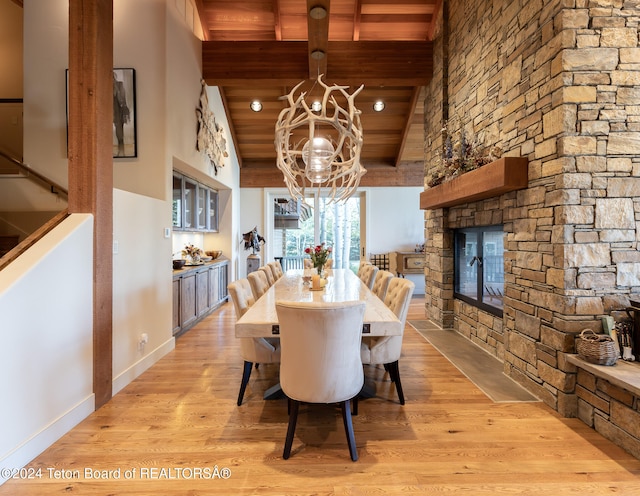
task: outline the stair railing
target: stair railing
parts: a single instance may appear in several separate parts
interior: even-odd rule
[[[50,190],[52,194],[58,195],[67,199],[68,197],[68,191],[63,187],[57,183],[38,172],[28,165],[1,149],[0,150],[0,156],[7,160],[18,168],[24,177]]]

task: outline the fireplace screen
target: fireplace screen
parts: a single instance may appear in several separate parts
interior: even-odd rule
[[[455,231],[455,281],[454,296],[478,307],[497,315],[502,315],[504,291],[504,246],[503,241],[504,235],[502,226],[486,226],[484,227],[459,229]]]

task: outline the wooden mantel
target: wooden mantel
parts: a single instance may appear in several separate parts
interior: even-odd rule
[[[449,207],[498,196],[504,193],[526,188],[528,184],[528,159],[523,157],[503,157],[491,163],[457,177],[449,181],[427,189],[420,194],[420,208],[425,210]]]

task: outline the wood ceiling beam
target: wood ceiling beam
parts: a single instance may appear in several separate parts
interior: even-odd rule
[[[236,42],[204,41],[202,50],[203,66],[203,77],[210,86],[262,86],[267,84],[292,85],[309,77],[308,42],[288,41]],[[431,79],[433,67],[432,43],[427,41],[379,41],[339,42],[328,42],[329,58],[327,62],[326,82],[356,85],[365,84],[395,86],[426,86]]]
[[[206,18],[206,12],[204,7],[203,0],[195,0],[196,8],[202,31],[204,40],[206,41],[210,39],[210,33],[208,24]]]
[[[443,4],[443,0],[436,0],[436,4],[432,16],[430,24],[427,31],[428,34],[427,39],[428,41],[432,41],[434,37],[437,24],[437,20],[442,9]]]
[[[354,16],[353,39],[353,41],[359,41],[360,37],[361,20],[362,12],[362,0],[356,0]]]
[[[282,39],[282,24],[281,17],[280,0],[274,0],[273,4],[274,24],[274,31],[276,40],[281,41]]]
[[[308,40],[308,67],[309,79],[312,79],[321,74],[326,74],[327,68],[329,25],[330,0],[307,0],[307,18]],[[315,18],[312,14],[312,8],[315,12],[322,13],[324,10],[324,16]]]
[[[398,166],[401,160],[402,155],[409,135],[417,103],[419,99],[422,87],[415,87],[412,96],[409,109],[411,109],[407,116],[404,128],[402,133],[402,137],[401,142],[398,148],[396,162],[395,166]]]
[[[360,187],[407,187],[424,186],[424,164],[421,162],[412,162],[395,167],[391,166],[372,166],[367,168],[367,173],[361,178]],[[243,167],[240,171],[240,188],[272,188],[285,187],[283,176],[282,172],[272,165],[268,167]]]

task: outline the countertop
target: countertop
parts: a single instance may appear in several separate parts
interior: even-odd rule
[[[181,269],[173,270],[173,276],[179,276],[194,270],[198,270],[209,267],[229,261],[229,259],[222,256],[218,258],[200,265],[194,265],[192,266],[186,265]]]

